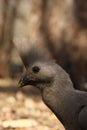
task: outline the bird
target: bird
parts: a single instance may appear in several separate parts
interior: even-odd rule
[[[63,125],[65,129],[66,130],[87,130],[87,93],[83,91],[77,90],[74,87],[69,75],[68,74],[64,69],[53,60],[50,60],[46,61],[36,61],[30,64],[24,75],[22,75],[19,81],[18,86],[20,88],[25,87],[23,86],[31,85],[35,88],[38,88],[40,91],[43,102],[47,105],[49,109],[53,112]]]

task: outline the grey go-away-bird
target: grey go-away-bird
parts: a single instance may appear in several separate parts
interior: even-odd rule
[[[75,90],[71,81],[68,74],[57,64],[53,61],[36,61],[32,63],[31,63],[25,75],[22,76],[19,82],[19,87],[23,87],[27,85],[32,85],[35,87],[39,88],[41,92],[42,98],[44,102],[53,112],[61,122],[64,126],[66,130],[87,130],[87,92],[86,92]]]

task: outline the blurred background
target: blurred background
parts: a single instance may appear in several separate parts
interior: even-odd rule
[[[40,130],[38,129],[47,130],[65,130],[52,113],[44,104],[41,99],[40,94],[38,90],[31,87],[27,87],[23,89],[19,90],[17,87],[17,83],[20,77],[25,70],[23,63],[20,57],[17,49],[14,44],[19,44],[19,42],[26,44],[27,39],[29,39],[29,43],[28,45],[31,49],[32,42],[43,51],[46,50],[44,54],[45,56],[56,60],[56,62],[62,66],[69,74],[73,83],[75,88],[83,91],[87,91],[87,0],[53,0],[55,1],[49,0],[45,1],[45,0],[5,0],[0,0],[0,111],[1,109],[0,116],[0,130]]]

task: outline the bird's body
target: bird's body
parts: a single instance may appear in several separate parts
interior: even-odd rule
[[[57,85],[57,89],[56,87],[52,88],[48,88],[43,91],[42,96],[43,100],[48,107],[54,112],[57,117],[62,123],[65,126],[66,130],[87,130],[87,113],[86,115],[87,111],[87,93],[85,92],[80,91],[76,90],[71,86],[70,87],[72,88],[68,88],[66,85],[67,88],[64,88],[64,87],[60,89],[58,85],[58,83],[56,83]],[[83,113],[81,116],[82,111]],[[83,115],[84,113],[85,117]],[[83,121],[84,119],[84,123]],[[85,127],[84,125],[85,123]]]
[[[87,93],[85,92],[75,90],[71,81],[68,75],[60,66],[53,62],[36,62],[31,65],[30,65],[26,74],[26,75],[21,78],[19,83],[23,83],[20,86],[28,85],[32,85],[40,89],[42,96],[42,98],[45,103],[54,113],[64,126],[66,130],[87,130]]]

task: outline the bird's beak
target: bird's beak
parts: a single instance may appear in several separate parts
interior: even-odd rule
[[[29,79],[27,74],[26,74],[22,76],[19,81],[18,86],[20,88],[21,88],[29,84]]]
[[[18,88],[22,88],[24,85],[22,81],[19,81],[18,86],[17,84]]]

